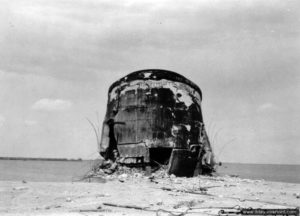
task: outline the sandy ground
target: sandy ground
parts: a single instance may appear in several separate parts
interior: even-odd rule
[[[300,206],[300,201],[299,197],[300,189],[300,184],[294,184],[274,182],[267,182],[263,180],[252,180],[229,177],[209,177],[179,178],[172,176],[161,178],[151,178],[140,175],[128,176],[126,174],[118,178],[95,178],[90,182],[56,183],[58,182],[22,182],[0,181],[0,215],[111,215],[181,215],[210,215],[217,215],[221,209],[228,211],[238,211],[239,208],[290,208]],[[141,209],[127,208],[126,207],[136,207]],[[116,204],[120,207],[110,206]]]

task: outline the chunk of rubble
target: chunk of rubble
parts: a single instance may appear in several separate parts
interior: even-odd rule
[[[300,193],[294,193],[293,195],[298,199],[300,199]]]
[[[24,186],[20,186],[18,187],[14,187],[13,190],[20,191],[29,189],[29,188]]]
[[[127,180],[128,176],[128,175],[124,173],[125,174],[122,174],[118,176],[118,180],[121,182],[125,182]]]
[[[72,202],[72,199],[69,197],[67,197],[65,201],[68,202]]]

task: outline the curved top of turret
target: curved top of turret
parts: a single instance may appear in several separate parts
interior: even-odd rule
[[[130,73],[127,75],[118,80],[111,85],[109,89],[109,93],[111,92],[113,88],[126,82],[128,82],[136,80],[160,80],[164,79],[183,83],[188,85],[195,89],[200,95],[202,99],[202,93],[199,87],[194,83],[183,76],[175,72],[166,70],[158,69],[144,69],[146,70],[141,70]]]

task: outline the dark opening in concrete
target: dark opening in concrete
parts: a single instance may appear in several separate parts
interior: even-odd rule
[[[167,165],[169,161],[171,155],[172,149],[173,148],[150,148],[150,160],[152,164],[156,165],[160,164],[163,165]]]

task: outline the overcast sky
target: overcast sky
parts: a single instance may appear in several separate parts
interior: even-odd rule
[[[106,111],[107,92],[109,85],[119,78],[133,71],[150,68],[160,68],[178,72],[194,82],[202,89],[204,118],[215,153],[222,162],[300,164],[300,72],[300,31],[300,1],[225,0],[215,1],[210,0],[200,1],[147,1],[51,0],[0,0],[0,156],[93,158],[97,156],[96,139],[86,117],[95,121],[98,110],[101,122]]]

